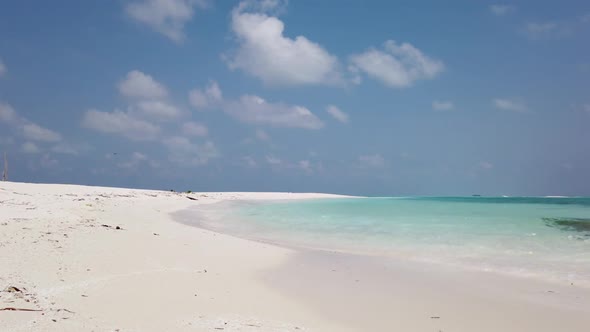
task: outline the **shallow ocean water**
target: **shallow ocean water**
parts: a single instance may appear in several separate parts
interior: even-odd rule
[[[407,198],[360,198],[322,199],[270,202],[247,202],[235,203],[214,217],[208,216],[205,220],[205,226],[234,235],[297,246],[374,255],[380,255],[452,265],[473,269],[498,272],[590,286],[590,198],[538,197],[411,197]]]

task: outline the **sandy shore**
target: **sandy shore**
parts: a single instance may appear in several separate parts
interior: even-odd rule
[[[0,311],[0,331],[391,331],[587,331],[590,321],[590,291],[575,285],[559,285],[476,272],[458,271],[438,266],[333,253],[291,249],[233,237],[193,227],[174,221],[170,214],[203,204],[242,199],[295,199],[329,197],[321,194],[264,193],[186,193],[62,185],[50,185],[0,182],[0,309],[15,308]]]

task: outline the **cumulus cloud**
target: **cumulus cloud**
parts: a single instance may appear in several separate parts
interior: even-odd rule
[[[282,160],[273,156],[266,156],[266,158],[265,159],[268,164],[272,166],[277,166],[282,164]]]
[[[0,123],[5,123],[11,125],[17,133],[28,141],[45,142],[50,142],[62,144],[62,136],[58,133],[54,131],[38,125],[19,115],[17,113],[10,105],[0,102]],[[32,153],[39,150],[33,142],[28,142],[22,145],[23,152]]]
[[[148,26],[155,31],[178,43],[182,42],[185,38],[184,31],[185,24],[191,20],[194,14],[195,7],[206,8],[209,3],[205,0],[142,0],[131,3],[126,6],[126,13],[133,19]]]
[[[208,128],[204,125],[200,123],[194,122],[187,122],[182,125],[182,131],[185,135],[190,136],[195,136],[200,137],[207,136],[208,134]]]
[[[4,75],[5,74],[7,70],[5,65],[1,58],[0,59],[0,77]]]
[[[494,4],[489,6],[490,11],[495,15],[499,16],[503,16],[511,13],[515,11],[516,9],[515,7],[511,5],[501,4]]]
[[[363,167],[380,168],[385,166],[385,161],[383,157],[379,154],[374,154],[372,155],[363,155],[359,156],[358,160],[362,168]]]
[[[126,113],[116,110],[112,112],[103,112],[93,109],[86,111],[82,123],[84,127],[104,133],[118,134],[133,140],[139,141],[146,140],[152,140],[158,137],[161,129],[157,126],[144,120],[138,119]]]
[[[311,162],[312,161],[306,160],[301,160],[294,162],[284,160],[274,156],[269,155],[265,157],[266,163],[274,170],[297,170],[302,171],[308,174],[314,173],[314,167]]]
[[[243,1],[232,11],[232,20],[231,27],[236,37],[238,44],[237,50],[225,59],[231,69],[240,69],[270,85],[303,85],[338,84],[342,82],[339,67],[338,59],[327,51],[319,44],[314,42],[303,36],[289,38],[284,35],[284,23],[276,17],[267,15],[268,9],[277,9],[282,1],[266,1],[257,2]]]
[[[189,92],[189,101],[192,106],[198,110],[202,110],[208,108],[216,106],[223,100],[223,94],[216,81],[211,81],[204,91],[200,89],[194,89]]]
[[[326,111],[334,118],[338,121],[344,123],[348,123],[349,119],[349,115],[344,112],[337,107],[333,105],[329,105],[328,107],[327,105]]]
[[[479,163],[479,167],[483,169],[488,170],[492,169],[495,166],[489,162],[485,161],[483,161]]]
[[[0,122],[11,124],[12,124],[18,121],[19,119],[14,109],[8,104],[2,103],[0,101]]]
[[[249,156],[245,156],[241,158],[242,163],[247,167],[251,168],[255,168],[258,166],[256,161],[255,161],[253,157]]]
[[[263,130],[259,129],[257,129],[255,133],[256,140],[257,139],[261,141],[266,141],[270,140],[270,136]]]
[[[515,112],[524,112],[528,111],[528,108],[524,102],[518,100],[502,99],[498,98],[493,100],[493,102],[496,108]]]
[[[527,36],[534,39],[553,36],[558,33],[560,29],[558,24],[555,22],[546,22],[542,23],[528,22],[524,27],[524,31]]]
[[[354,55],[350,57],[351,65],[350,69],[354,72],[360,71],[373,78],[391,87],[397,88],[410,87],[416,80],[431,79],[435,77],[444,70],[444,64],[439,60],[434,59],[427,56],[414,46],[408,43],[399,44],[392,40],[387,40],[383,46],[383,50],[372,48],[363,53]]]
[[[137,70],[134,70],[129,72],[123,80],[118,83],[118,89],[121,94],[126,97],[133,98],[156,99],[160,99],[166,97],[168,94],[167,89],[160,83],[153,79],[153,77]]]
[[[132,170],[137,169],[139,165],[150,160],[148,158],[146,155],[139,152],[134,152],[128,160],[126,161],[121,162],[117,164],[117,167],[125,169]]]
[[[182,113],[179,109],[174,106],[162,101],[154,100],[149,100],[145,101],[137,102],[137,107],[140,112],[148,116],[162,120],[172,120],[178,118]]]
[[[163,143],[171,153],[169,159],[171,161],[184,166],[198,166],[206,164],[213,159],[219,157],[219,152],[214,143],[210,141],[207,141],[201,144],[194,143],[186,137],[178,136],[173,136],[164,140]]]
[[[39,147],[35,144],[31,142],[24,142],[21,148],[24,153],[31,154],[36,154],[40,152],[40,151]]]
[[[259,96],[251,95],[244,95],[236,100],[224,100],[221,90],[216,82],[212,82],[205,90],[197,89],[193,89],[189,94],[189,100],[195,108],[199,108],[208,107],[220,109],[232,117],[244,123],[269,125],[276,127],[286,127],[312,129],[318,129],[323,127],[323,122],[309,110],[302,106],[268,102]]]
[[[51,150],[52,151],[56,153],[64,154],[77,155],[82,151],[88,150],[90,148],[88,145],[84,144],[75,144],[64,142],[60,142],[52,147]]]
[[[58,160],[52,157],[48,154],[44,154],[41,159],[40,162],[40,166],[44,168],[48,168],[49,169],[57,167],[59,164]]]
[[[223,110],[231,116],[242,122],[254,124],[264,124],[277,127],[286,127],[310,129],[319,129],[323,127],[322,121],[314,115],[311,111],[304,107],[295,105],[289,105],[282,103],[272,103],[268,102],[262,98],[254,95],[244,95],[238,100],[224,103]]]
[[[440,111],[454,110],[454,105],[452,102],[448,101],[440,101],[436,100],[432,102],[432,106],[433,110]]]
[[[53,131],[33,123],[27,123],[22,126],[22,129],[24,137],[30,140],[38,141],[51,142],[56,142],[61,140],[61,135]]]
[[[299,168],[307,173],[312,173],[313,171],[311,164],[312,163],[308,160],[300,160],[297,164],[297,165]]]

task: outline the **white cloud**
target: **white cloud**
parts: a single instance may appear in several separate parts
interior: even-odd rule
[[[499,4],[493,4],[495,5],[490,5],[489,10],[495,15],[499,16],[503,16],[511,13],[515,11],[516,9],[515,7],[511,5]]]
[[[545,22],[541,23],[529,22],[524,27],[524,34],[531,39],[538,39],[551,38],[563,36],[568,34],[571,32],[567,26],[556,22]]]
[[[257,167],[257,163],[254,159],[253,157],[249,156],[245,156],[241,158],[241,159],[245,166],[249,167],[250,168],[255,168]]]
[[[131,3],[126,6],[126,13],[132,18],[139,22],[147,25],[154,30],[169,38],[175,42],[179,43],[183,41],[185,37],[184,32],[184,25],[191,20],[194,14],[195,5],[205,9],[209,3],[204,0],[142,0]]]
[[[313,171],[311,164],[312,163],[308,160],[300,160],[297,164],[298,167],[307,173],[312,173]]]
[[[24,137],[31,140],[38,141],[52,142],[56,142],[61,140],[61,135],[53,131],[33,123],[27,123],[22,126],[22,129]]]
[[[219,157],[219,153],[213,142],[207,140],[205,143],[199,144],[191,142],[188,138],[179,136],[174,136],[164,140],[163,143],[169,150],[171,152],[170,161],[186,166],[198,166],[206,164],[212,159]]]
[[[454,105],[452,102],[448,101],[438,101],[436,100],[432,102],[432,106],[433,110],[440,111],[454,110]]]
[[[296,170],[303,171],[306,173],[310,174],[314,172],[314,168],[310,160],[300,160],[295,162],[287,161],[271,155],[267,155],[265,158],[265,162],[274,170]],[[318,165],[317,169],[321,169],[321,165]]]
[[[263,142],[270,142],[271,138],[269,134],[265,131],[261,129],[256,129],[256,130],[253,137],[248,137],[242,140],[241,139],[241,144],[252,144],[256,142],[256,140]]]
[[[528,111],[528,108],[524,102],[518,100],[502,99],[498,98],[493,100],[495,107],[499,109],[517,112],[524,112]]]
[[[40,151],[39,147],[35,144],[31,142],[25,142],[21,147],[23,152],[29,154],[36,154],[40,152]]]
[[[277,127],[286,127],[310,129],[319,129],[323,127],[323,123],[311,111],[304,107],[295,105],[288,105],[281,103],[269,103],[260,97],[252,95],[244,95],[239,100],[224,103],[223,110],[230,115],[242,122],[256,124],[264,124]]]
[[[270,103],[260,97],[253,95],[243,95],[237,100],[224,100],[221,90],[216,82],[212,81],[204,91],[197,89],[193,89],[189,94],[189,100],[196,109],[210,107],[220,108],[226,113],[242,122],[254,124],[264,124],[277,127],[287,127],[313,129],[318,129],[323,127],[323,123],[311,111],[304,107],[295,105],[289,105],[282,103]]]
[[[339,121],[343,123],[347,123],[349,120],[349,116],[344,112],[337,107],[333,105],[329,105],[328,107],[327,105],[326,111],[334,118]]]
[[[235,53],[226,58],[230,69],[240,69],[253,76],[257,77],[267,84],[286,85],[299,85],[338,84],[342,82],[339,67],[338,59],[325,50],[322,46],[302,36],[298,36],[292,39],[283,35],[284,29],[284,23],[276,17],[269,16],[263,12],[271,8],[276,8],[279,1],[268,1],[258,2],[257,8],[260,12],[246,12],[247,9],[252,9],[252,1],[240,3],[232,12],[232,29],[236,36],[239,45]],[[268,8],[263,8],[266,2]]]
[[[194,89],[189,92],[189,100],[190,104],[198,110],[206,109],[207,108],[217,106],[223,99],[222,92],[218,85],[216,81],[211,81],[205,90],[203,91],[199,89]]]
[[[435,77],[444,70],[444,64],[440,61],[429,57],[425,55],[411,44],[407,43],[397,44],[394,40],[389,40],[384,43],[383,51],[372,48],[363,53],[351,56],[351,68],[353,72],[357,71],[361,71],[373,78],[378,80],[391,87],[399,88],[411,86],[415,81],[425,79],[431,79]]]
[[[208,98],[209,98],[214,101],[218,101],[222,100],[222,93],[216,81],[211,81],[205,92]]]
[[[196,137],[203,136],[207,136],[208,134],[208,128],[204,125],[200,123],[194,122],[187,122],[182,125],[182,131],[185,135],[190,136],[198,136]]]
[[[359,156],[359,158],[358,159],[362,167],[366,167],[379,168],[383,167],[385,165],[385,161],[383,157],[379,154],[374,154],[372,155],[365,155]]]
[[[48,154],[44,154],[41,159],[40,162],[41,167],[46,168],[53,168],[57,167],[59,163],[56,159],[52,157]]]
[[[0,102],[0,122],[9,123],[7,124],[12,124],[18,121],[20,119],[19,118],[14,110],[10,105],[3,103]]]
[[[6,146],[13,145],[14,143],[14,138],[12,137],[4,137],[0,136],[0,146]]]
[[[273,156],[266,156],[266,158],[265,159],[268,164],[272,166],[278,166],[282,164],[282,160]]]
[[[83,152],[85,152],[91,149],[91,146],[85,143],[81,143],[61,142],[52,147],[51,150],[53,152],[62,154],[77,155]]]
[[[28,140],[46,142],[58,142],[62,140],[61,134],[33,123],[23,117],[19,116],[16,112],[10,105],[0,102],[0,123],[3,122],[14,126],[14,128],[18,130],[21,135]]]
[[[137,104],[138,109],[145,115],[163,120],[172,120],[177,118],[181,116],[181,111],[176,107],[165,102],[154,100],[149,100],[147,101],[142,101]]]
[[[167,89],[160,83],[153,79],[153,77],[137,70],[134,70],[129,72],[123,80],[119,82],[118,87],[119,91],[123,96],[131,98],[160,99],[166,97],[168,94]]]
[[[82,124],[83,126],[103,133],[109,133],[118,134],[133,140],[152,140],[156,138],[160,132],[160,128],[146,121],[134,118],[134,117],[126,113],[116,110],[113,112],[103,112],[92,109],[85,112]]]
[[[548,22],[544,23],[527,23],[526,28],[527,31],[532,34],[540,34],[547,33],[553,31],[558,28],[557,27],[557,23],[553,22]]]
[[[146,155],[143,154],[139,152],[134,152],[129,159],[129,160],[122,162],[118,163],[117,165],[119,168],[130,169],[132,170],[137,168],[141,163],[149,161]]]
[[[5,74],[7,70],[5,65],[3,61],[2,60],[1,58],[0,61],[0,77],[4,75]]]
[[[495,166],[489,162],[485,161],[483,161],[479,163],[479,167],[483,169],[488,170],[492,169]]]
[[[259,129],[257,129],[255,133],[256,138],[261,141],[266,141],[270,140],[270,136],[263,130]]]

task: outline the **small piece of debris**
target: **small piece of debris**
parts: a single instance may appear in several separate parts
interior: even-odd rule
[[[11,307],[6,307],[4,308],[0,308],[0,311],[26,311],[30,312],[37,311],[43,311],[39,309],[17,308]]]
[[[195,201],[199,199],[195,198],[192,197],[186,196],[186,198],[188,198],[190,200],[195,200]]]
[[[73,314],[74,314],[76,313],[72,311],[67,309],[58,309],[55,311],[59,312],[63,311]]]
[[[14,286],[7,286],[9,287],[5,288],[4,292],[15,293],[22,293],[22,290]]]
[[[429,318],[434,319],[440,319],[440,317],[438,316],[432,316]]]
[[[160,235],[157,233],[153,233],[153,235],[158,236]]]

